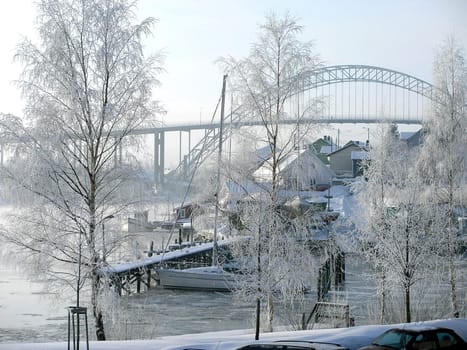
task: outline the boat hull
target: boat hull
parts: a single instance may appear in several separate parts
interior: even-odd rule
[[[158,273],[160,284],[163,288],[172,289],[198,290],[211,291],[232,291],[235,287],[235,279],[233,275],[218,268],[207,267],[209,268],[197,268],[181,270],[177,269],[162,269],[158,270]]]

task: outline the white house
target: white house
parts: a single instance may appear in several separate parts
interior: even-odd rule
[[[333,171],[327,166],[316,156],[312,150],[307,149],[305,150],[297,150],[289,154],[280,161],[278,165],[278,170],[281,188],[303,190],[308,190],[317,184],[326,184],[330,182],[335,175]],[[270,183],[272,180],[272,167],[270,161],[265,161],[253,174],[255,181],[262,183]]]

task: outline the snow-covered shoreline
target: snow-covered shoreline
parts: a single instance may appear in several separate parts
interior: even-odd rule
[[[238,330],[232,331],[204,333],[165,337],[153,340],[111,341],[100,342],[92,341],[88,347],[93,350],[121,350],[125,349],[140,350],[158,349],[163,350],[180,350],[188,346],[194,346],[198,349],[215,350],[231,350],[241,345],[254,342],[254,335],[252,330]],[[408,324],[394,324],[390,325],[375,325],[346,328],[321,329],[302,331],[263,333],[260,337],[260,341],[269,341],[290,339],[338,343],[352,350],[369,343],[373,339],[387,329],[398,326],[403,327]],[[67,342],[57,342],[55,343],[10,343],[0,344],[0,350],[61,350],[67,348]],[[410,325],[419,324],[451,328],[467,342],[467,319],[448,319],[414,323]],[[80,349],[86,349],[86,342],[80,342]]]

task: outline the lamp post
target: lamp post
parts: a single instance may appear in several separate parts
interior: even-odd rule
[[[110,219],[114,218],[114,215],[108,215],[102,219],[102,260],[104,264],[106,260],[105,237],[105,221]]]

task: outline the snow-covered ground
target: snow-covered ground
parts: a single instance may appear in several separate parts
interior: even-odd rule
[[[254,336],[252,331],[238,331],[222,332],[195,334],[167,337],[154,340],[124,341],[91,342],[89,348],[93,350],[121,350],[125,349],[138,350],[181,350],[186,348],[204,350],[233,350],[242,345],[253,343]],[[393,325],[362,326],[349,328],[329,329],[289,332],[278,332],[261,334],[260,341],[294,340],[303,340],[339,344],[353,350],[370,343],[373,339],[387,329],[397,326],[402,327],[407,326],[407,324]],[[66,342],[59,343],[44,343],[0,344],[0,350],[60,350],[68,348]],[[467,319],[451,319],[420,322],[419,324],[451,328],[467,342]],[[86,349],[86,342],[80,342],[80,349]]]

